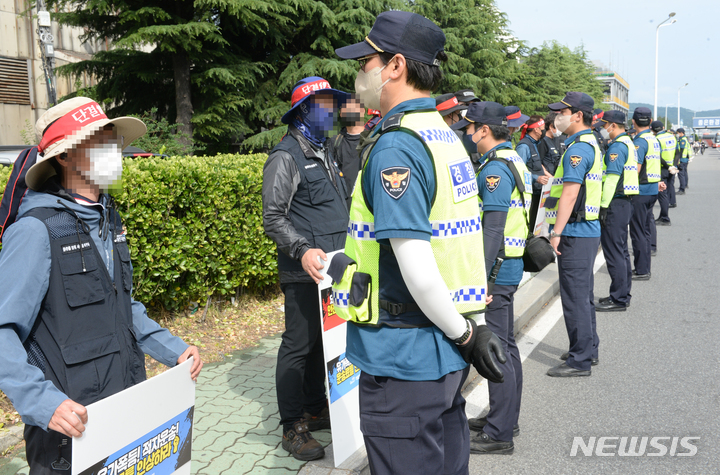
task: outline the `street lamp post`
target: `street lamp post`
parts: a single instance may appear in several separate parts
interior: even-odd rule
[[[673,17],[675,16],[675,12],[671,12],[666,20],[659,24],[656,29],[656,40],[655,63],[655,79],[654,102],[654,112],[653,114],[654,120],[657,120],[657,107],[658,85],[658,61],[659,39],[659,28],[663,26],[667,26],[672,24],[676,22],[675,18],[668,25],[664,24]]]
[[[665,119],[665,128],[668,129],[668,106],[671,105],[675,105],[673,104],[666,104]]]
[[[679,128],[680,124],[680,90],[688,85],[690,83],[684,83],[686,84],[678,88],[678,102],[677,100],[678,108],[678,120],[677,125]]]

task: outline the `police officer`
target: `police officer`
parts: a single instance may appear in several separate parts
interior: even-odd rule
[[[688,140],[685,136],[685,130],[682,128],[677,128],[677,151],[676,155],[678,164],[677,164],[679,171],[678,175],[679,179],[679,187],[677,194],[681,195],[685,194],[685,189],[688,188],[688,170],[689,160],[692,155],[691,152],[691,148]]]
[[[558,114],[551,111],[544,117],[545,129],[542,139],[538,145],[538,149],[539,153],[542,158],[542,163],[545,170],[553,176],[561,159],[561,154],[564,149],[560,147],[560,137],[562,134],[555,128],[554,121]],[[563,142],[562,147],[565,146]]]
[[[486,326],[462,317],[485,309],[486,285],[481,226],[473,168],[459,138],[441,118],[429,93],[440,85],[442,74],[439,66],[448,58],[444,52],[445,36],[436,24],[417,14],[399,11],[380,13],[365,41],[335,50],[342,59],[358,59],[361,66],[355,86],[364,105],[382,110],[383,120],[375,127],[361,155],[366,161],[354,191],[345,253],[337,255],[330,264],[336,312],[350,321],[347,328],[347,358],[362,370],[359,382],[360,422],[372,474],[468,473],[469,435],[461,388],[468,371],[466,362],[471,361],[481,374],[493,381],[502,382],[502,375],[493,353],[502,364],[506,359],[500,342]]]
[[[319,271],[323,266],[320,260],[326,260],[326,253],[344,248],[348,217],[345,182],[335,164],[326,135],[333,130],[335,113],[338,107],[348,99],[348,94],[332,89],[325,79],[315,76],[300,80],[292,89],[291,108],[280,120],[289,125],[287,134],[271,152],[264,166],[262,193],[264,230],[277,245],[280,285],[285,297],[285,330],[278,353],[276,376],[277,396],[282,428],[282,447],[300,461],[315,460],[324,456],[324,448],[313,438],[311,431],[330,428],[325,388],[325,374],[317,283],[321,278]]]
[[[534,230],[536,221],[539,204],[542,192],[542,187],[552,179],[552,175],[543,167],[544,156],[540,154],[540,149],[539,145],[544,133],[544,128],[545,124],[543,118],[538,115],[532,115],[522,127],[522,131],[521,138],[516,148],[517,153],[521,158],[532,175],[532,204],[529,214],[529,229]],[[543,150],[549,152],[547,148]]]
[[[522,389],[522,364],[514,336],[514,296],[523,274],[523,255],[528,229],[527,214],[530,209],[532,177],[523,160],[512,148],[504,108],[496,102],[479,102],[470,105],[464,119],[455,125],[455,129],[465,128],[465,134],[476,146],[477,151],[482,154],[481,165],[477,175],[485,248],[485,267],[489,272],[498,257],[503,259],[492,293],[494,298],[488,306],[485,316],[487,326],[501,339],[508,361],[500,367],[505,377],[502,383],[488,383],[490,408],[486,417],[469,419],[469,428],[480,432],[471,438],[470,452],[481,454],[510,454],[514,451],[513,434],[519,432],[518,421]]]
[[[669,208],[675,197],[675,191],[671,179],[675,170],[674,163],[675,154],[677,147],[677,142],[674,135],[664,130],[664,124],[660,121],[652,121],[651,128],[655,134],[661,148],[661,177],[662,181],[665,185],[665,190],[658,192],[658,201],[660,205],[660,215],[655,221],[656,225],[668,226],[672,224],[669,217]]]
[[[125,117],[109,119],[94,100],[77,96],[51,108],[36,123],[37,136],[41,137],[37,162],[27,171],[26,182],[29,187],[19,210],[18,220],[6,229],[0,259],[0,388],[10,399],[25,423],[26,453],[31,475],[71,473],[73,437],[80,437],[89,421],[86,406],[146,380],[144,352],[169,367],[194,357],[190,377],[196,379],[202,367],[198,349],[183,342],[148,317],[144,306],[132,299],[133,273],[125,229],[112,199],[105,193],[119,182],[122,172],[122,149],[147,131],[140,119]]]
[[[636,148],[639,177],[639,194],[632,197],[633,215],[630,225],[630,234],[632,241],[634,264],[634,269],[632,279],[644,281],[649,280],[651,276],[651,263],[652,247],[655,240],[655,222],[653,214],[653,207],[657,197],[661,175],[660,154],[661,150],[660,145],[650,129],[652,113],[649,108],[639,107],[634,110],[632,121],[636,134],[633,140]]]
[[[567,149],[554,176],[550,197],[546,201],[546,221],[553,226],[550,232],[550,240],[558,256],[558,268],[561,298],[565,322],[569,338],[569,351],[561,356],[565,362],[548,370],[547,375],[554,377],[591,376],[591,364],[597,364],[599,340],[597,336],[593,290],[594,278],[593,268],[600,241],[600,225],[598,221],[602,190],[602,157],[596,140],[590,128],[593,114],[594,101],[589,95],[579,92],[568,92],[562,101],[548,105],[549,109],[560,112],[554,122],[558,130],[568,135],[566,142]]]
[[[628,247],[628,228],[632,215],[631,196],[639,194],[639,187],[635,146],[625,131],[626,116],[624,112],[612,110],[604,113],[602,121],[605,125],[604,129],[612,140],[604,157],[603,166],[603,190],[600,213],[601,233],[601,243],[611,281],[609,297],[601,298],[595,306],[596,311],[625,311],[631,301],[632,269]]]

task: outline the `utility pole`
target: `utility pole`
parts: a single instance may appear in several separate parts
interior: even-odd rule
[[[36,30],[38,37],[38,41],[40,48],[42,65],[46,80],[46,85],[48,97],[48,108],[57,104],[56,89],[56,82],[54,72],[54,54],[53,37],[51,29],[51,23],[50,14],[46,9],[44,0],[37,0],[38,18],[38,30]]]

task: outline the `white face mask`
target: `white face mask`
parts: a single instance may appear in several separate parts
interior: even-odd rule
[[[381,73],[388,65],[381,67],[377,67],[368,72],[361,70],[358,73],[355,83],[355,91],[360,101],[366,108],[380,110],[380,100],[383,87],[390,81],[389,77],[385,82],[382,82]]]
[[[556,116],[554,123],[555,127],[563,134],[571,124],[571,115],[561,115]]]
[[[109,143],[96,146],[85,151],[86,155],[90,161],[90,170],[81,170],[81,174],[92,183],[98,186],[102,191],[106,191],[113,185],[119,182],[122,176],[122,154],[118,144],[114,143]]]
[[[600,128],[600,131],[599,131],[601,135],[604,140],[608,140],[610,137],[610,135],[607,129],[603,128]]]
[[[554,138],[557,138],[561,136],[562,134],[562,132],[561,132],[556,128],[554,132],[552,134]]]

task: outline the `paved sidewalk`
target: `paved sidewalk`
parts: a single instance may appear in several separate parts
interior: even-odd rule
[[[197,384],[195,419],[193,441],[192,473],[200,475],[219,475],[268,474],[279,475],[296,474],[306,462],[296,460],[281,448],[281,433],[275,389],[275,365],[280,336],[262,339],[258,347],[238,353],[225,362],[205,365]],[[11,460],[0,460],[0,475],[25,475],[29,472],[23,454]],[[312,433],[324,447],[330,443],[331,436],[329,430]]]

